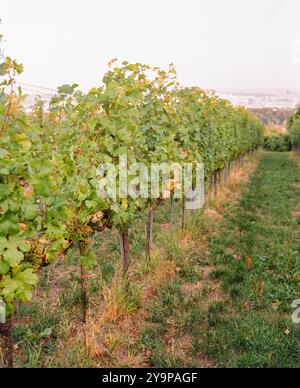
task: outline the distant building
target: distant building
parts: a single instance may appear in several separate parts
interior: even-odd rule
[[[229,100],[233,105],[242,106],[249,108],[270,108],[291,109],[295,109],[300,103],[300,93],[295,93],[288,91],[290,92],[276,93],[231,93],[217,92],[216,94],[222,98]]]

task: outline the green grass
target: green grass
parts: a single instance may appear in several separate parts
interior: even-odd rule
[[[208,359],[211,366],[242,368],[298,368],[300,364],[300,327],[291,322],[291,302],[300,297],[299,279],[300,275],[300,235],[299,220],[291,214],[300,209],[300,169],[289,157],[288,153],[265,153],[256,171],[248,184],[243,187],[241,198],[238,203],[226,203],[224,221],[218,233],[212,235],[209,250],[209,262],[215,266],[209,277],[209,281],[213,283],[220,281],[224,296],[223,301],[215,301],[209,296],[211,291],[209,285],[203,288],[197,297],[184,298],[179,292],[175,294],[169,287],[158,296],[158,300],[150,310],[150,320],[160,326],[146,329],[142,337],[142,344],[151,350],[153,367],[162,367],[169,364],[171,359],[184,366],[197,366],[206,365]],[[173,337],[191,336],[192,347],[178,360],[175,353],[167,352],[166,333],[172,327],[174,331]],[[198,262],[203,262],[203,258],[199,257]]]
[[[42,366],[46,368],[56,350],[56,338],[63,333],[64,321],[63,310],[59,309],[51,311],[37,303],[33,303],[29,305],[20,304],[17,310],[17,315],[20,320],[29,316],[31,318],[29,322],[25,324],[21,321],[16,323],[14,329],[14,340],[20,348],[21,354],[18,354],[17,363],[18,367],[35,368]],[[43,359],[43,363],[41,366],[41,357]]]
[[[289,158],[287,154],[274,153],[266,155],[261,162],[258,169],[247,186],[243,189],[243,194],[238,207],[233,214],[229,214],[229,218],[223,227],[221,236],[214,239],[211,246],[211,256],[217,259],[217,264],[225,267],[224,271],[219,273],[226,291],[245,300],[250,304],[270,310],[275,302],[279,304],[284,311],[289,311],[289,306],[293,300],[299,298],[300,292],[299,283],[296,279],[300,276],[300,261],[299,257],[300,245],[299,235],[300,231],[296,219],[292,216],[292,212],[300,208],[300,185],[300,170]],[[258,285],[262,281],[262,295],[260,296],[254,284]],[[229,246],[234,246],[234,253],[228,255],[225,250]],[[249,258],[253,266],[252,272],[246,263]]]
[[[209,329],[204,338],[200,339],[200,343],[203,351],[221,367],[246,368],[298,368],[300,359],[299,340],[299,332],[292,328],[289,320],[281,317],[272,317],[264,312],[248,311],[241,311],[230,317],[225,317],[216,321],[209,322]],[[289,326],[292,333],[288,335],[284,334]]]
[[[204,353],[220,365],[228,367],[300,367],[300,331],[298,326],[291,324],[291,303],[300,296],[299,278],[300,274],[300,232],[298,222],[291,214],[300,208],[300,170],[286,153],[265,154],[250,182],[244,188],[240,202],[233,212],[230,206],[227,210],[226,220],[219,235],[211,241],[211,258],[216,262],[216,270],[211,275],[222,280],[223,289],[230,297],[231,304],[230,313],[225,315],[219,324],[212,326],[201,341]],[[227,253],[228,246],[234,247],[234,252]]]

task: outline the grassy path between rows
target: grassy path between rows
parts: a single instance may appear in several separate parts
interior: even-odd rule
[[[300,168],[288,153],[265,153],[250,180],[242,189],[241,197],[236,201],[227,202],[222,212],[222,221],[210,237],[207,255],[200,253],[194,257],[193,268],[198,275],[193,280],[192,271],[189,281],[175,280],[166,286],[160,288],[156,302],[149,307],[149,318],[137,344],[143,351],[147,350],[150,355],[150,364],[155,367],[300,367],[300,325],[293,324],[291,317],[293,311],[291,305],[293,301],[300,298]],[[176,248],[172,255],[176,255]]]

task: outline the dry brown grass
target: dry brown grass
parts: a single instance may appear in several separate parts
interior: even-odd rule
[[[244,163],[243,167],[235,167],[232,169],[230,177],[227,185],[223,187],[221,192],[219,192],[217,197],[211,197],[208,202],[204,213],[207,218],[214,226],[222,222],[223,218],[222,212],[224,203],[237,201],[239,199],[241,192],[241,187],[247,183],[251,175],[255,170],[262,156],[262,152],[257,152],[255,156],[246,159]]]
[[[102,290],[103,301],[97,305],[93,304],[93,311],[97,311],[94,315],[89,317],[85,330],[86,338],[86,345],[96,367],[114,367],[119,366],[142,367],[149,366],[149,359],[150,355],[145,352],[138,352],[138,353],[127,351],[130,347],[137,339],[144,328],[147,320],[147,306],[152,303],[156,296],[157,286],[166,285],[174,279],[178,275],[175,262],[167,259],[164,249],[155,248],[152,254],[151,271],[143,276],[138,275],[142,266],[144,270],[145,263],[141,261],[133,264],[130,270],[130,279],[134,278],[141,292],[141,307],[137,309],[126,301],[124,289],[120,288],[120,274],[116,277],[112,285],[105,286]]]
[[[192,231],[188,230],[182,230],[180,234],[180,236],[179,243],[181,248],[184,249],[194,242],[194,237]]]
[[[157,267],[154,274],[153,279],[154,284],[156,287],[160,285],[167,285],[171,280],[175,278],[176,274],[178,273],[176,263],[173,261],[167,260],[165,261],[161,261]]]
[[[221,212],[220,213],[221,208],[219,202],[217,206],[216,204],[216,208],[207,207],[205,210],[205,215],[213,226],[214,225],[221,223],[223,220],[223,216]]]
[[[300,153],[298,152],[291,152],[290,154],[290,158],[293,160],[300,166]]]
[[[222,200],[222,198],[228,201],[232,201],[238,199],[240,195],[241,186],[248,182],[251,175],[255,170],[262,156],[262,152],[258,152],[257,155],[246,160],[243,167],[234,169],[229,180],[229,183],[227,187],[225,187],[224,194],[220,196]]]

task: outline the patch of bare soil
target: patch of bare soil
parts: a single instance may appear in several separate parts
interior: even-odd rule
[[[297,219],[300,218],[300,210],[298,211],[294,211],[292,212],[292,216]]]

